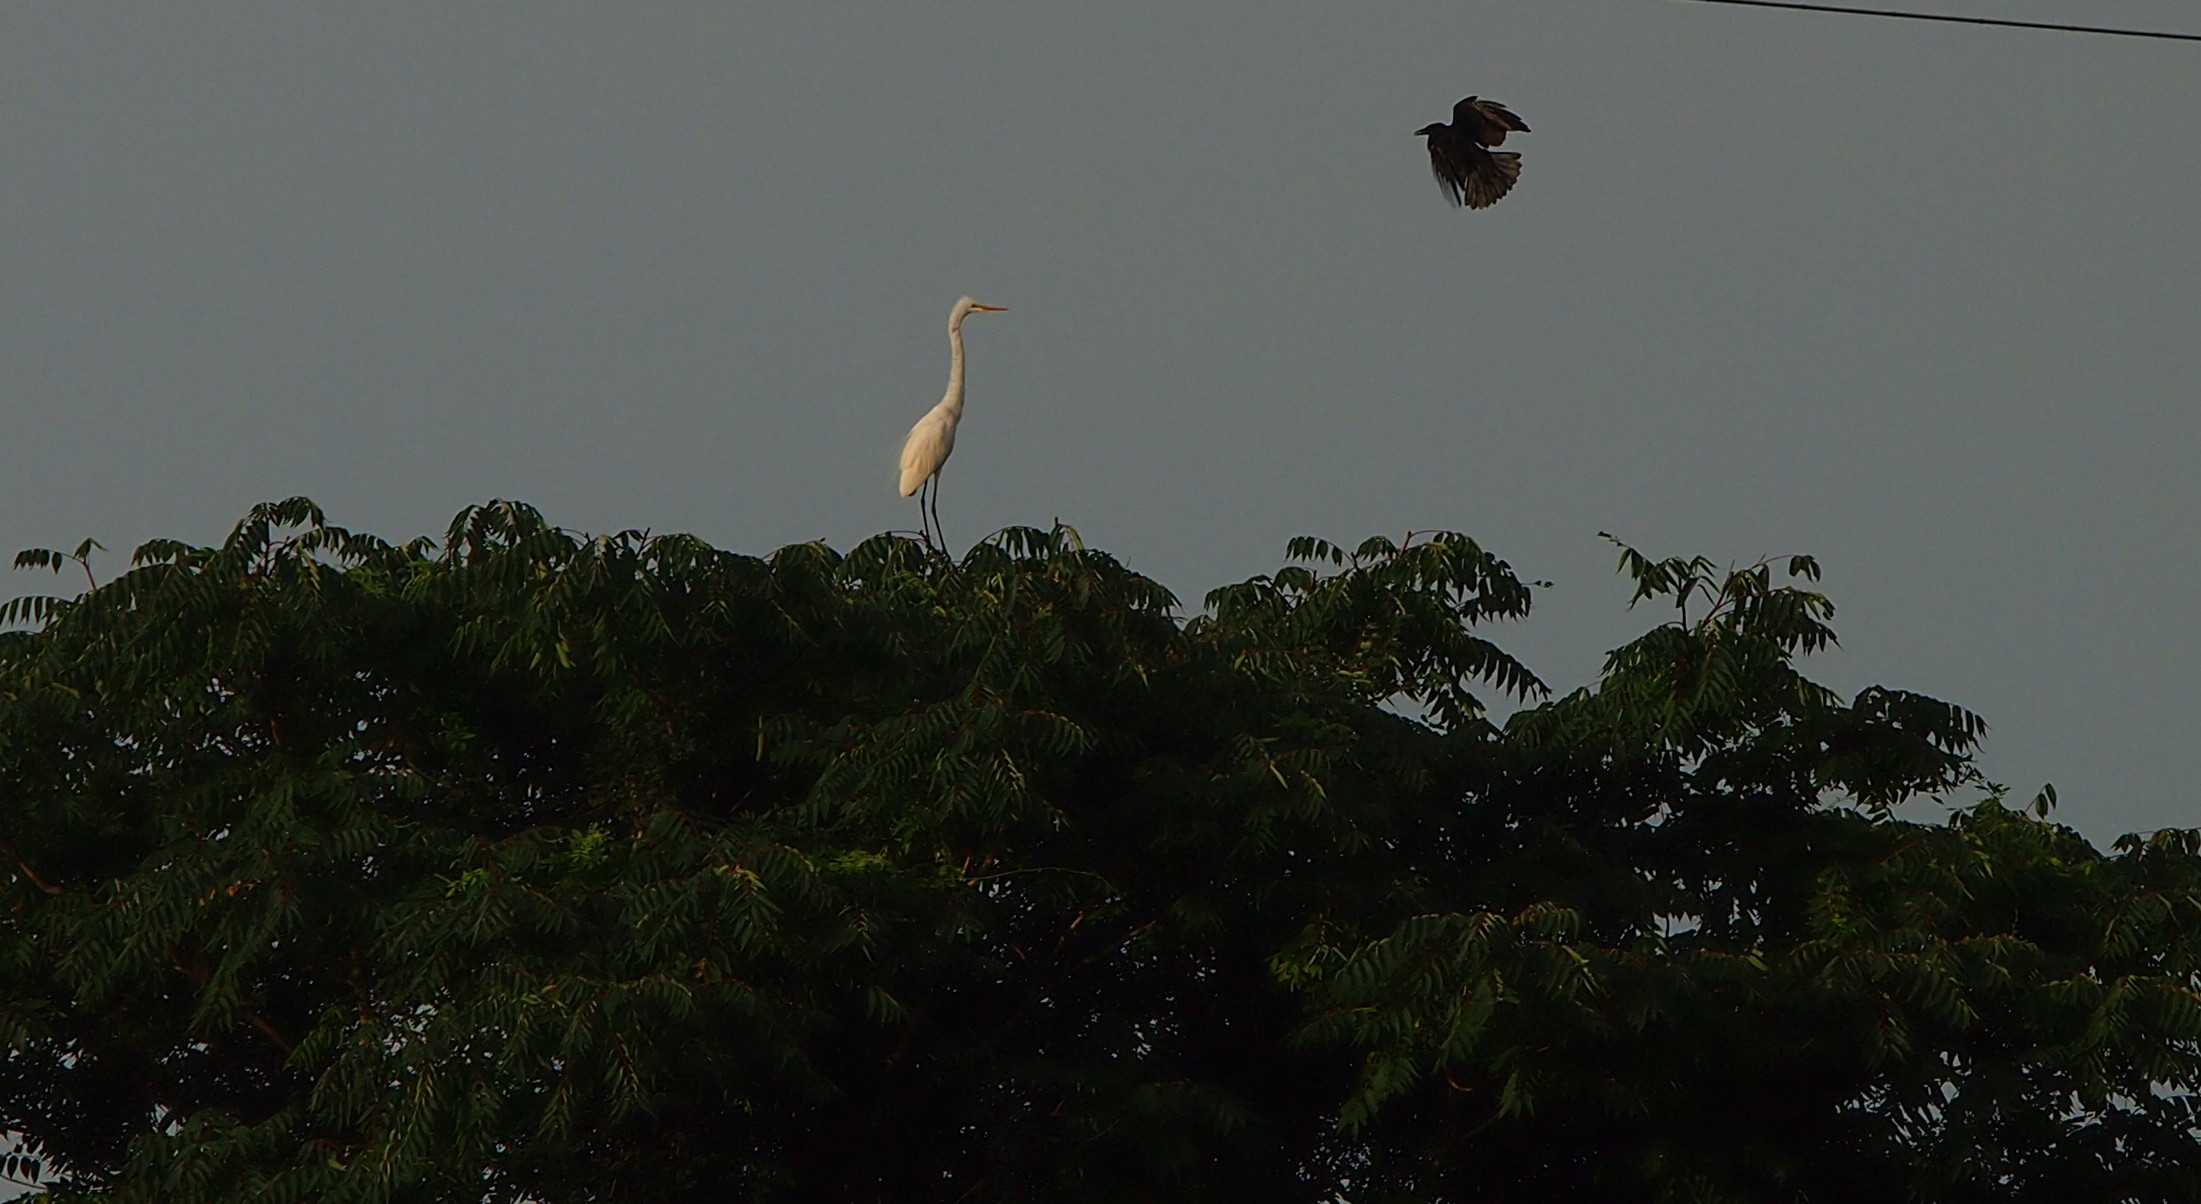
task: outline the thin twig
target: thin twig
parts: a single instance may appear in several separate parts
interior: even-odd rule
[[[48,882],[21,855],[11,838],[0,837],[0,850],[4,850],[14,860],[21,871],[34,886],[49,896],[57,896],[64,893],[64,888]]]
[[[254,1027],[273,1042],[287,1058],[295,1050],[295,1043],[287,1038],[268,1021],[249,1006],[239,1002],[235,1010]],[[171,954],[172,966],[203,991],[207,985],[208,977],[204,972],[196,972],[186,965],[179,955]]]

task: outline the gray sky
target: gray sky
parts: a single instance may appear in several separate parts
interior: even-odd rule
[[[519,496],[572,528],[689,530],[743,551],[915,525],[891,484],[899,436],[940,393],[945,309],[964,291],[1011,310],[971,320],[971,403],[943,498],[951,538],[1060,517],[1186,596],[1276,564],[1286,537],[1461,528],[1555,587],[1503,641],[1563,688],[1656,615],[1628,615],[1602,529],[1658,554],[1818,554],[1846,644],[1817,671],[1845,689],[1880,680],[1971,705],[1994,724],[1985,765],[2023,795],[2055,781],[2065,817],[2093,835],[2201,821],[2186,763],[2200,743],[2195,386],[2201,365],[2201,46],[1625,0],[1335,4],[621,4],[0,5],[1,550],[99,538],[119,553],[156,534],[212,542],[254,501],[305,492],[345,524],[394,537],[437,531],[464,503]],[[1413,131],[1471,91],[1509,102],[1533,127],[1517,192],[1482,214],[1444,205]],[[1948,0],[1933,7],[1988,15],[2201,29],[2201,7],[2181,0]]]

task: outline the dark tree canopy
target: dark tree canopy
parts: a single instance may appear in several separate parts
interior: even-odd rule
[[[511,503],[468,510],[442,542],[394,546],[342,531],[302,499],[257,509],[220,548],[149,544],[129,572],[73,600],[18,602],[0,644],[0,850],[9,900],[0,934],[0,1120],[61,1198],[130,1201],[1983,1201],[2201,1200],[2194,1101],[2201,1034],[2201,839],[2173,830],[2100,850],[1980,781],[1969,759],[1983,725],[1962,708],[1889,688],[1842,698],[1802,676],[1798,661],[1833,638],[1808,559],[1740,567],[1623,555],[1638,601],[1670,609],[1587,689],[1556,698],[1486,635],[1529,610],[1531,587],[1464,536],[1295,544],[1290,567],[1213,593],[1199,614],[1067,531],[1006,530],[953,564],[902,538],[738,556],[681,536],[574,537]],[[1963,803],[1945,823],[1901,821],[1892,808],[1925,795]],[[1496,724],[1486,699],[1527,704]]]

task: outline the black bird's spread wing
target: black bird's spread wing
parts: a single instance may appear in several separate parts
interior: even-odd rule
[[[1520,175],[1521,155],[1509,152],[1486,152],[1484,166],[1470,181],[1465,198],[1466,206],[1472,209],[1483,209],[1495,204],[1513,188]]]
[[[1531,132],[1522,119],[1500,103],[1469,95],[1454,106],[1452,127],[1481,146],[1492,147],[1502,145],[1509,132]]]
[[[1477,154],[1487,157],[1487,153],[1448,129],[1440,129],[1428,136],[1428,149],[1433,174],[1451,203],[1456,207],[1464,203],[1467,185],[1474,173],[1474,163],[1471,156]]]
[[[1520,155],[1507,152],[1493,152],[1454,131],[1430,135],[1428,147],[1434,174],[1452,204],[1479,210],[1493,205],[1511,190],[1520,175]]]

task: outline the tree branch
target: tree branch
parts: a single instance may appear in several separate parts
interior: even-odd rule
[[[295,1050],[295,1042],[287,1038],[268,1021],[249,1006],[240,1001],[234,1007],[238,1014],[275,1044],[287,1058]],[[174,968],[202,990],[207,986],[208,976],[203,972],[198,972],[188,967],[178,955],[172,954],[171,961]]]
[[[0,850],[4,850],[16,863],[20,870],[33,885],[49,896],[57,896],[64,893],[64,889],[45,880],[21,855],[11,838],[0,837]]]

